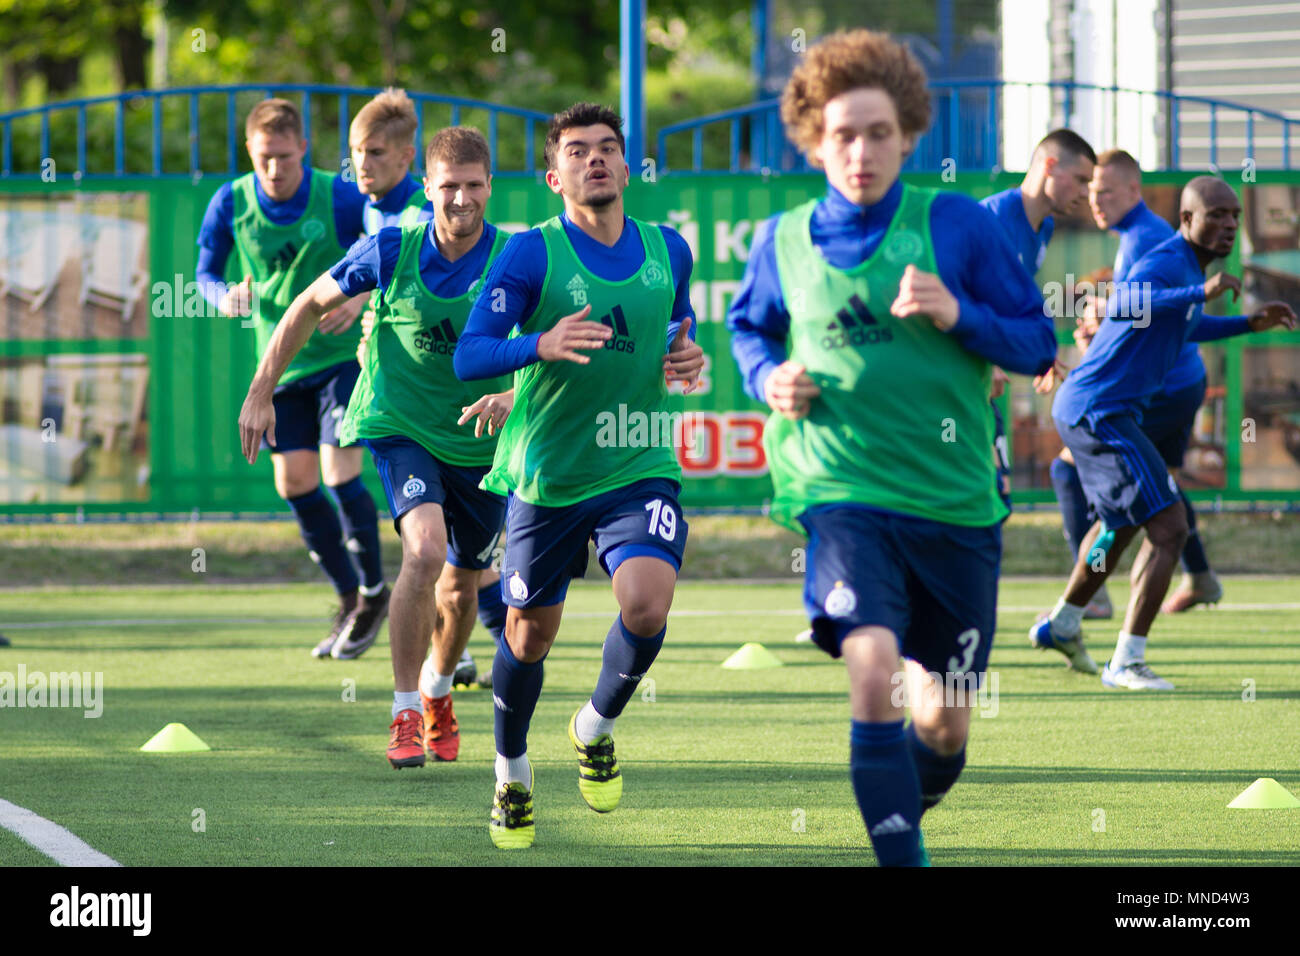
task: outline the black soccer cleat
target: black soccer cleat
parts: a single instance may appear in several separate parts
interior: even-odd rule
[[[381,592],[373,597],[362,596],[355,612],[345,625],[331,652],[331,657],[340,660],[348,660],[357,658],[372,646],[377,638],[382,625],[387,616],[390,592],[386,585]]]

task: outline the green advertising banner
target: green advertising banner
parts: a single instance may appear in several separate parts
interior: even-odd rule
[[[236,420],[255,365],[253,329],[213,313],[195,285],[196,236],[209,199],[223,180],[207,176],[196,181],[88,178],[75,182],[0,182],[0,510],[1,514],[280,513],[286,510],[274,491],[268,457],[249,467],[240,454]],[[761,440],[766,411],[744,394],[723,321],[744,271],[755,230],[765,218],[825,192],[823,176],[675,175],[647,182],[635,173],[626,197],[628,214],[677,228],[695,253],[690,295],[698,317],[697,338],[708,358],[703,390],[682,399],[683,418],[672,434],[684,475],[683,503],[692,508],[760,508],[771,493]],[[1227,500],[1300,500],[1300,353],[1290,335],[1274,333],[1204,349],[1211,389],[1193,437],[1184,484]],[[1247,293],[1300,303],[1300,187],[1287,180],[1265,184],[1244,186]],[[1004,405],[1012,430],[1015,498],[1020,502],[1052,500],[1046,468],[1061,446],[1048,413],[1051,399],[1034,395],[1028,380],[1015,376]],[[1039,281],[1055,306],[1068,364],[1077,278],[1111,262],[1116,240],[1086,221],[1059,224]],[[541,181],[498,176],[489,205],[489,219],[512,232],[534,226],[561,211],[560,199]],[[915,181],[983,196],[1017,183],[1016,177],[970,175],[955,184],[921,176]],[[1176,217],[1178,176],[1152,176],[1146,189],[1148,204],[1172,221]],[[364,473],[379,502],[384,498],[370,465]],[[1278,204],[1291,211],[1289,221],[1273,215]]]

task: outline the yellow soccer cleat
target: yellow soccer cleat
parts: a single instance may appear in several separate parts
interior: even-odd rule
[[[500,849],[523,849],[533,845],[535,837],[531,782],[532,774],[530,765],[530,787],[516,781],[498,785],[490,815],[489,832],[494,845]]]
[[[568,734],[579,757],[579,790],[585,801],[591,809],[601,813],[613,811],[620,802],[622,791],[622,781],[614,751],[613,737],[605,733],[589,744],[580,743],[576,733],[576,719],[581,709],[573,714],[568,727]]]

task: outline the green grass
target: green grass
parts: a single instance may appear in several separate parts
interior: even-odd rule
[[[320,586],[0,591],[0,627],[15,643],[0,650],[0,672],[103,671],[103,717],[86,720],[79,709],[0,710],[0,796],[55,821],[126,865],[693,865],[860,865],[873,859],[848,780],[846,677],[842,664],[790,639],[803,626],[797,580],[778,584],[682,583],[675,604],[678,612],[652,676],[655,689],[633,698],[616,732],[627,787],[618,812],[597,816],[580,801],[564,725],[595,684],[602,640],[615,608],[607,584],[574,585],[529,739],[536,776],[537,845],[525,853],[496,852],[485,831],[492,786],[492,700],[485,690],[457,693],[462,759],[397,773],[384,761],[392,677],[386,641],[354,662],[314,661],[307,654],[325,625],[326,594]],[[1295,610],[1204,610],[1158,621],[1148,658],[1179,690],[1166,694],[1103,691],[1097,679],[1069,673],[1058,657],[1030,650],[1023,635],[1037,608],[1051,605],[1059,580],[1004,580],[998,633],[989,669],[997,681],[996,715],[975,718],[968,767],[950,796],[925,818],[926,841],[936,865],[1111,864],[1300,865],[1300,811],[1228,811],[1226,803],[1258,777],[1271,776],[1299,794],[1300,617]],[[1231,604],[1296,601],[1297,579],[1234,578],[1225,583]],[[171,720],[183,722],[214,748],[209,754],[141,754],[139,746]],[[779,670],[735,672],[717,665],[748,640],[762,641],[788,665]],[[42,856],[0,829],[0,864],[40,865]],[[1086,629],[1096,659],[1108,657],[1116,624]],[[491,656],[481,629],[470,644],[484,666]],[[1243,680],[1254,681],[1255,701],[1243,702]],[[344,680],[355,681],[356,702],[344,701]],[[204,810],[206,830],[193,830],[194,810]],[[106,618],[141,622],[105,627]]]

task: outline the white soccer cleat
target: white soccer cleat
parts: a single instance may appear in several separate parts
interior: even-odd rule
[[[1109,660],[1101,672],[1101,681],[1105,687],[1122,687],[1135,690],[1171,690],[1175,687],[1171,682],[1157,676],[1144,661],[1131,662],[1117,669],[1112,669]]]
[[[802,631],[795,635],[794,640],[795,643],[813,643],[813,630],[810,628]]]
[[[1054,629],[1049,618],[1045,616],[1039,619],[1029,631],[1031,646],[1040,649],[1053,649],[1064,655],[1070,668],[1076,671],[1094,675],[1098,673],[1097,666],[1088,653],[1084,645],[1081,632],[1069,637],[1060,635]]]

